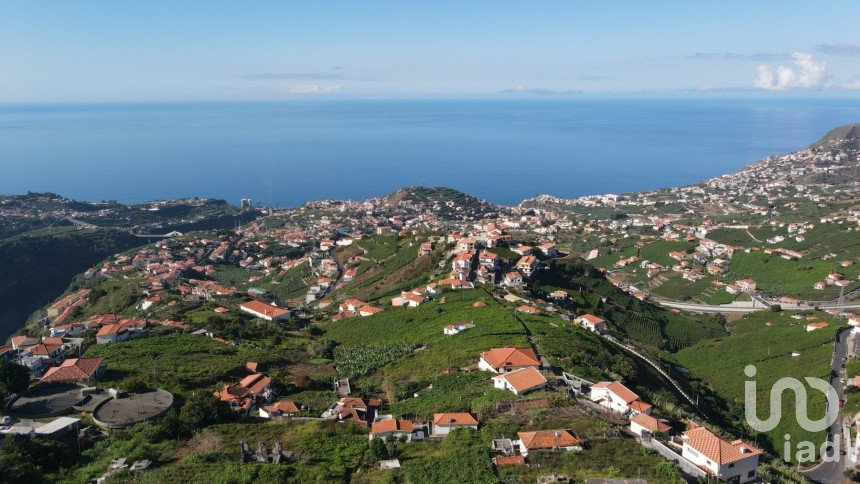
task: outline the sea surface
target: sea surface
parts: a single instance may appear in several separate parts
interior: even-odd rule
[[[860,121],[860,99],[733,99],[729,100],[673,99],[513,99],[503,100],[337,100],[227,103],[0,105],[0,193],[50,191],[81,200],[133,202],[189,196],[216,197],[237,205],[245,197],[270,206],[295,206],[309,200],[326,198],[359,199],[381,195],[407,185],[450,186],[498,203],[513,204],[542,192],[567,197],[601,193],[618,193],[681,185],[734,171],[765,156],[799,149],[817,140],[833,127]]]

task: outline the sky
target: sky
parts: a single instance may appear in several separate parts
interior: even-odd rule
[[[613,1],[585,2],[544,0],[539,2],[487,1],[265,1],[241,2],[149,0],[140,2],[3,0],[0,4],[0,103],[253,100],[310,98],[613,96],[684,95],[860,96],[860,1],[803,2],[797,1]]]

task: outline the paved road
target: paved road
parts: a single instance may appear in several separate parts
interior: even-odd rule
[[[663,300],[658,299],[654,301],[663,306],[694,312],[723,313],[748,313],[761,310],[766,308],[759,304],[755,304],[751,301],[745,302],[736,302],[724,305],[713,305],[690,303],[677,301]]]
[[[749,313],[769,308],[773,304],[779,304],[783,310],[789,311],[798,310],[809,310],[817,306],[823,309],[831,308],[835,308],[839,305],[834,302],[811,302],[804,304],[790,305],[776,301],[769,301],[763,300],[757,297],[755,301],[738,301],[725,305],[713,305],[690,303],[668,300],[655,299],[655,302],[663,306],[675,308],[692,312],[709,313]],[[842,309],[860,309],[860,303],[848,303],[838,307]]]
[[[806,478],[813,482],[824,484],[839,484],[843,482],[843,475],[845,471],[845,456],[840,456],[837,462],[824,462],[812,469],[802,473]],[[840,380],[845,375],[842,366],[843,358],[846,354],[846,342],[849,332],[848,330],[842,330],[837,334],[831,366],[836,376],[831,380],[831,384],[841,399],[844,393],[844,387]],[[840,442],[839,450],[845,450],[844,445],[842,419],[841,407],[837,419],[829,429],[827,439],[832,442],[836,440]]]

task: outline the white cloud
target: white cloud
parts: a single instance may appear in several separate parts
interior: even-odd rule
[[[827,86],[828,75],[825,62],[814,59],[811,54],[796,52],[791,55],[792,61],[795,67],[779,66],[774,70],[771,66],[760,64],[757,68],[758,76],[754,84],[754,88],[776,91],[796,89],[820,89]]]
[[[288,92],[294,94],[318,94],[337,93],[341,91],[341,85],[328,86],[312,84],[313,85],[309,85],[295,86],[288,89]]]

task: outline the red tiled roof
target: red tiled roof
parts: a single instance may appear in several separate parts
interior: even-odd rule
[[[49,368],[40,381],[44,383],[53,382],[63,382],[80,381],[92,379],[97,372],[103,360],[102,358],[71,358],[66,360],[59,366]]]
[[[539,366],[540,363],[534,351],[530,348],[497,348],[481,353],[481,357],[492,367],[496,369],[508,366]]]
[[[492,377],[495,379],[503,379],[519,393],[535,388],[547,383],[547,379],[534,367],[528,367]]]
[[[477,426],[478,422],[472,414],[468,413],[436,413],[433,420],[435,426]]]
[[[541,449],[551,449],[561,447],[571,447],[581,444],[582,440],[571,431],[562,429],[558,430],[544,430],[529,432],[518,432],[518,436],[525,447],[530,450]]]
[[[741,440],[737,440],[729,442],[719,437],[704,427],[700,427],[684,432],[685,443],[707,457],[711,460],[719,465],[729,464],[761,453],[760,450]]]
[[[592,386],[592,389],[597,388],[605,388],[623,400],[628,405],[639,399],[639,396],[620,383],[621,382],[599,382]]]
[[[241,304],[241,307],[247,310],[260,314],[274,318],[282,316],[289,313],[289,311],[285,309],[258,301],[252,301]]]
[[[648,430],[655,433],[662,433],[667,431],[672,427],[649,415],[643,413],[639,413],[630,420],[634,422]]]
[[[378,434],[390,432],[413,432],[414,426],[412,422],[408,420],[391,418],[371,423],[371,434]]]

